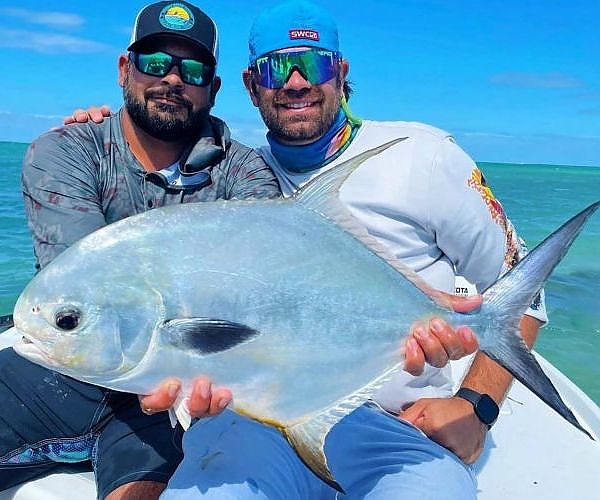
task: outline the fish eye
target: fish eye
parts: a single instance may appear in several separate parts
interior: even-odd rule
[[[69,331],[74,329],[78,326],[80,319],[80,312],[74,309],[68,309],[57,312],[55,316],[55,323],[58,328],[62,330]]]

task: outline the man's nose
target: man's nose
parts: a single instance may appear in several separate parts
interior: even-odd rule
[[[291,72],[283,88],[293,90],[299,90],[311,87],[311,83],[306,79],[298,69],[299,68],[293,67]]]
[[[167,83],[173,86],[183,86],[185,82],[183,82],[178,66],[175,63],[170,69],[168,73],[162,77],[162,81]]]

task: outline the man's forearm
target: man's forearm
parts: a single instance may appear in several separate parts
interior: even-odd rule
[[[511,374],[497,363],[484,354],[479,352],[476,356],[461,385],[481,393],[486,393],[500,405],[504,398],[512,382],[513,378]],[[542,323],[535,318],[525,315],[520,322],[520,328],[521,334],[527,346],[531,349],[536,339]]]

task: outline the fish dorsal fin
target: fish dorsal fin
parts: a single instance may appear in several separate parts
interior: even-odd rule
[[[314,178],[294,194],[292,199],[332,221],[354,237],[403,275],[442,308],[451,310],[450,302],[444,295],[427,285],[423,279],[393,256],[389,249],[368,233],[364,226],[353,216],[347,207],[339,198],[339,191],[343,183],[351,173],[357,169],[364,161],[407,139],[407,137],[400,137],[376,147],[363,152],[349,159]]]
[[[350,174],[356,170],[366,160],[382,152],[392,146],[407,139],[407,137],[401,137],[365,151],[345,161],[326,171],[314,178],[296,192],[292,197],[295,201],[304,205],[308,208],[328,216],[331,211],[338,213],[338,205],[342,205],[339,199],[339,191],[341,186]]]
[[[390,380],[391,376],[402,368],[402,364],[397,364],[369,383],[346,397],[337,401],[324,410],[302,421],[280,430],[301,459],[313,473],[326,483],[340,492],[344,492],[343,486],[338,483],[330,470],[324,450],[325,438],[333,426],[367,400],[384,384]]]
[[[198,351],[202,354],[212,354],[230,349],[257,336],[260,332],[245,325],[224,320],[208,318],[176,318],[165,321],[160,328],[160,339],[163,344],[168,344],[183,350],[193,350]]]

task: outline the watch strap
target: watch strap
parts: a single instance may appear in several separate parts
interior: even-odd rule
[[[482,423],[486,425],[489,430],[496,420],[499,413],[499,409],[497,404],[489,395],[480,393],[474,390],[467,388],[461,388],[456,393],[455,395],[470,402],[473,405],[475,414]],[[486,410],[484,412],[482,401],[483,399]]]
[[[458,389],[455,395],[470,402],[475,406],[479,400],[482,394],[472,389],[462,387]]]

